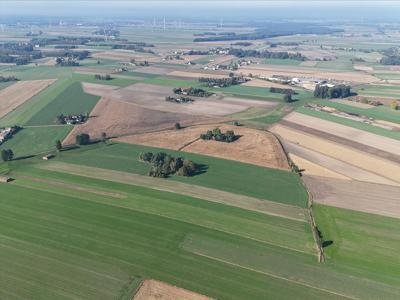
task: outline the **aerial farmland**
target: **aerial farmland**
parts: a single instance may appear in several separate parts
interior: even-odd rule
[[[83,17],[75,12],[51,13],[53,4],[48,4],[49,14],[18,15],[23,8],[5,9],[0,23],[0,299],[123,300],[296,299],[400,299],[400,112],[400,28],[396,22],[318,22],[282,20],[271,22],[247,15],[242,18],[213,18],[210,7],[209,18],[173,18],[169,10],[154,12],[155,16],[115,13],[125,5],[112,7],[93,18]]]

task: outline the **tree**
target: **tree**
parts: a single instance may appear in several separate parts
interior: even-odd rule
[[[107,136],[105,132],[102,132],[101,134],[101,138],[104,143],[106,143]]]
[[[182,128],[180,124],[181,123],[175,123],[175,125],[174,126],[176,130],[178,130]]]
[[[83,133],[76,135],[76,143],[79,145],[86,145],[90,143],[90,138],[89,134]]]
[[[9,161],[13,159],[14,155],[13,151],[10,149],[5,149],[1,150],[1,157],[4,162],[7,161]]]
[[[56,146],[55,144],[57,151],[61,151],[62,149],[62,144],[60,140],[57,140],[56,142]]]
[[[400,109],[399,108],[398,104],[396,100],[393,100],[390,104],[391,109],[396,110]]]
[[[284,102],[289,103],[293,101],[291,94],[285,94],[283,98]]]

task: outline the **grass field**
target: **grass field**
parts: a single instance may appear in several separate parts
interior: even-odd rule
[[[200,86],[200,83],[196,80],[192,80],[178,79],[173,77],[163,76],[158,76],[160,77],[156,77],[150,78],[144,81],[144,83],[151,84],[160,85],[164,85],[173,87],[186,86],[191,86],[193,87]]]
[[[0,149],[12,149],[16,158],[36,154],[55,149],[55,143],[58,139],[62,141],[72,128],[72,126],[45,126],[41,127],[29,127],[25,128],[20,131],[10,139],[0,146]]]
[[[297,175],[291,172],[272,169],[221,159],[189,153],[180,152],[136,145],[118,143],[110,146],[94,145],[80,149],[82,150],[65,152],[61,160],[66,162],[127,172],[131,172],[143,175],[148,173],[149,165],[139,162],[137,158],[140,152],[152,151],[153,153],[161,151],[193,160],[195,163],[207,166],[205,172],[193,177],[188,177],[172,176],[170,179],[231,192],[268,200],[289,204],[301,207],[305,207],[307,199],[307,194]],[[241,175],[246,173],[246,178]]]
[[[292,59],[278,59],[268,58],[270,59],[266,59],[262,60],[263,65],[264,64],[279,65],[296,66],[300,65],[301,61]]]
[[[0,296],[9,299],[28,298],[33,295],[41,299],[130,299],[139,279],[154,278],[217,298],[228,299],[243,299],[247,297],[259,299],[277,295],[287,297],[299,296],[309,299],[333,296],[328,293],[296,283],[192,254],[181,247],[184,239],[193,234],[223,241],[237,240],[241,243],[255,243],[250,239],[243,236],[254,236],[268,243],[275,238],[296,248],[312,243],[311,235],[304,223],[260,214],[192,198],[136,186],[131,186],[42,170],[15,162],[12,175],[18,179],[0,190],[0,211],[4,216],[0,222],[0,260],[8,272],[1,272],[0,283]],[[313,253],[304,254],[310,264],[316,264]],[[121,194],[122,197],[99,195],[98,191]],[[65,186],[52,185],[53,180],[62,181]],[[40,182],[31,178],[43,178],[50,182]],[[88,190],[76,190],[77,185]],[[264,245],[263,241],[255,244]]]
[[[356,89],[357,93],[361,95],[382,96],[387,97],[391,97],[396,98],[394,99],[400,98],[400,88],[397,86],[381,86],[367,85]]]
[[[313,100],[313,102],[323,105],[336,108],[338,110],[350,113],[354,113],[365,116],[375,118],[373,119],[383,120],[396,123],[400,123],[400,111],[395,111],[386,106],[382,106],[374,107],[366,109],[352,106],[341,103],[334,102],[327,100]]]
[[[100,97],[84,93],[80,82],[73,82],[64,89],[59,95],[46,106],[36,114],[27,122],[27,125],[50,125],[55,124],[55,120],[56,116],[62,114],[66,115],[68,114],[89,113],[96,104],[100,98]]]
[[[376,215],[320,205],[315,205],[314,209],[318,226],[323,236],[324,240],[333,242],[330,246],[326,248],[326,253],[328,257],[329,268],[345,270],[355,276],[361,276],[393,286],[400,287],[400,258],[397,251],[400,241],[400,237],[397,232],[400,225],[400,220]]]
[[[111,75],[112,79],[110,80],[100,80],[95,78],[94,75],[74,73],[71,78],[76,81],[83,82],[100,84],[107,85],[111,85],[123,87],[139,82],[137,80],[122,78],[117,78],[112,76],[114,75]]]
[[[395,139],[400,140],[400,131],[391,130],[379,127],[364,123],[343,118],[329,114],[329,113],[317,111],[302,107],[299,107],[296,111],[304,114],[320,118],[329,121],[355,128],[369,132],[379,135]]]

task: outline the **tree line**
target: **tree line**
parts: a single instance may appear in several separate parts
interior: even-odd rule
[[[198,81],[205,84],[209,87],[213,87],[215,86],[223,88],[224,87],[228,87],[232,85],[238,85],[243,83],[247,81],[246,80],[243,76],[232,76],[228,78],[215,78],[201,77],[197,80],[200,80]]]
[[[208,97],[212,95],[213,95],[213,93],[200,88],[188,87],[190,88],[185,88],[177,87],[179,88],[174,88],[173,91],[176,94],[181,95],[185,95],[199,97]]]
[[[351,86],[343,84],[336,85],[332,86],[329,86],[325,84],[317,84],[314,91],[314,97],[319,98],[343,98],[351,96]]]
[[[288,51],[282,51],[276,52],[265,50],[244,49],[238,48],[232,48],[229,50],[229,54],[236,56],[240,58],[247,57],[251,57],[269,59],[269,58],[274,59],[292,59],[294,60],[305,61],[307,58],[300,53],[296,52],[297,53],[286,52]]]

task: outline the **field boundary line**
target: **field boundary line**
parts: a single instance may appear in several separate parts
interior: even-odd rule
[[[304,286],[321,291],[343,297],[349,299],[355,300],[359,300],[359,298],[357,298],[339,293],[329,290],[322,288],[317,287],[312,285],[287,278],[271,273],[255,269],[238,264],[222,259],[214,257],[195,251],[190,251],[191,253],[204,257],[221,262],[237,267],[252,271],[258,273],[272,277],[278,279],[287,281],[296,284]]]
[[[313,196],[309,190],[307,186],[303,181],[301,173],[299,171],[299,179],[301,183],[307,192],[308,197],[307,214],[308,212],[309,222],[311,227],[313,238],[314,239],[317,252],[317,258],[319,263],[321,263],[325,262],[325,257],[324,250],[322,246],[322,242],[320,237],[318,228],[316,224],[315,219],[313,212]],[[281,137],[278,134],[272,133],[278,141],[280,144],[285,154],[288,161],[289,166],[295,166],[294,162],[290,158],[289,154],[281,141]]]

